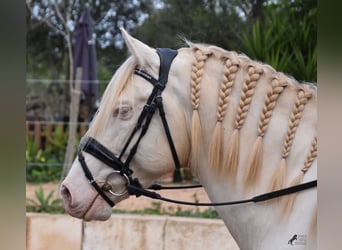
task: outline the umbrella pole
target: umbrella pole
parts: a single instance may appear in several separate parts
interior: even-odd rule
[[[64,161],[62,174],[61,179],[62,182],[70,170],[74,158],[75,146],[75,141],[78,121],[79,107],[81,90],[82,72],[82,68],[78,67],[76,70],[75,87],[70,89],[72,89],[71,95],[70,110],[69,121],[69,125],[68,142]]]

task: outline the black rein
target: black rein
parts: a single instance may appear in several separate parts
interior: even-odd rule
[[[259,195],[253,197],[249,199],[225,202],[213,203],[206,203],[190,202],[175,200],[164,197],[157,193],[145,189],[141,189],[131,185],[128,185],[127,187],[130,193],[134,193],[138,196],[142,195],[150,198],[164,201],[183,205],[200,206],[221,206],[234,205],[253,202],[255,203],[273,199],[282,196],[287,195],[298,192],[315,187],[317,187],[317,180],[316,180],[290,187]],[[174,189],[195,188],[202,187],[202,185],[178,186],[171,187],[167,187],[161,186],[157,184],[153,184],[148,188],[153,190]]]

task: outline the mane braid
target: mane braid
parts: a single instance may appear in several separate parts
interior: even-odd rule
[[[229,175],[232,180],[235,180],[236,175],[239,162],[239,146],[240,148],[239,139],[239,132],[244,123],[245,118],[249,109],[250,104],[253,96],[257,81],[259,80],[264,71],[262,68],[257,68],[256,66],[250,65],[248,68],[248,76],[246,80],[243,85],[241,94],[240,103],[238,108],[236,117],[235,122],[235,126],[229,142],[227,148],[227,152],[224,161],[223,176]]]
[[[218,103],[217,112],[217,120],[211,141],[209,149],[209,165],[212,169],[216,169],[222,166],[222,147],[223,143],[222,128],[222,122],[225,116],[230,94],[233,86],[235,77],[238,70],[238,63],[233,61],[229,58],[224,58],[223,80],[220,86]]]
[[[196,47],[194,47],[195,55],[195,60],[192,66],[191,79],[191,98],[193,109],[192,119],[191,136],[191,166],[194,171],[196,170],[198,163],[198,158],[200,153],[201,135],[201,126],[200,122],[198,108],[199,110],[200,90],[200,84],[203,74],[205,62],[211,53],[207,51],[203,51]]]
[[[313,161],[317,158],[317,135],[313,140],[311,147],[311,148],[304,164],[304,166],[301,170],[300,174],[295,178],[291,182],[289,186],[295,186],[301,184],[303,181],[305,173],[307,172],[312,165]],[[297,196],[297,192],[286,197],[286,199],[284,207],[284,213],[285,215],[289,215],[292,210],[295,200]]]
[[[249,189],[253,187],[259,179],[260,174],[263,161],[263,138],[265,134],[269,124],[270,119],[277,102],[278,98],[288,84],[285,80],[281,80],[276,77],[273,78],[271,85],[271,90],[266,94],[265,101],[262,112],[260,117],[258,131],[258,136],[253,146],[247,162],[247,168],[245,172],[244,181],[245,185],[245,189]]]
[[[296,100],[292,114],[291,114],[288,128],[286,137],[284,141],[283,148],[282,158],[278,167],[275,171],[272,177],[271,182],[269,189],[271,191],[277,190],[282,188],[285,186],[286,172],[286,159],[290,152],[295,134],[302,116],[303,111],[308,100],[312,97],[312,93],[309,86],[305,85],[300,87],[297,94],[297,100]]]

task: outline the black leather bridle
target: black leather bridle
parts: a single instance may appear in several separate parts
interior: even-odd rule
[[[297,192],[317,186],[317,180],[291,187],[260,195],[254,197],[250,199],[235,201],[216,203],[199,203],[174,200],[163,197],[156,193],[143,188],[138,179],[132,177],[133,171],[130,167],[130,163],[136,153],[141,140],[146,133],[156,109],[158,109],[174,162],[175,166],[174,179],[175,182],[181,182],[182,178],[180,172],[180,164],[167,121],[165,115],[163,104],[162,93],[166,86],[168,79],[169,72],[173,59],[177,56],[177,51],[166,48],[158,48],[157,53],[160,59],[159,78],[156,79],[146,72],[140,69],[135,69],[133,73],[148,81],[153,85],[153,89],[142,111],[139,116],[136,124],[121,152],[119,156],[116,156],[98,141],[91,137],[83,137],[77,151],[78,159],[86,177],[90,183],[107,203],[112,207],[116,204],[109,198],[105,192],[118,197],[128,194],[138,196],[143,195],[151,198],[175,203],[179,204],[201,206],[218,206],[240,204],[250,202],[258,202]],[[88,153],[113,169],[109,175],[114,174],[121,176],[124,180],[125,184],[125,191],[119,192],[113,191],[111,185],[106,182],[100,187],[92,175],[85,161],[83,151]],[[153,185],[148,188],[157,190],[164,189],[175,189],[201,187],[200,185],[173,187],[164,187],[157,185]],[[140,134],[131,148],[125,161],[121,159],[132,143],[134,137],[140,130]]]
[[[114,169],[114,173],[118,173],[125,179],[127,187],[132,186],[143,189],[138,180],[132,177],[133,172],[129,167],[130,163],[134,156],[142,139],[146,133],[156,109],[158,109],[170,147],[174,163],[176,167],[174,176],[174,180],[177,182],[181,181],[180,166],[178,157],[172,138],[166,118],[163,105],[162,92],[165,88],[168,80],[169,71],[173,60],[177,55],[177,51],[166,48],[158,48],[157,53],[160,59],[160,63],[159,76],[158,80],[153,77],[148,73],[140,69],[135,69],[134,74],[138,75],[148,81],[153,85],[153,89],[144,107],[132,132],[118,157],[116,156],[105,147],[93,138],[89,137],[82,138],[78,151],[78,158],[86,177],[89,181],[110,206],[114,206],[115,205],[107,196],[104,191],[110,191],[111,187],[108,183],[100,188],[88,168],[83,156],[82,151],[86,152],[103,162]],[[122,157],[127,150],[134,137],[140,130],[140,134],[130,150],[125,161],[122,161]],[[112,194],[118,196],[126,194],[124,193],[117,194],[113,192]],[[131,195],[134,191],[128,190]]]

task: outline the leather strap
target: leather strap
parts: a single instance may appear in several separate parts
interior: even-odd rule
[[[170,67],[172,62],[177,55],[177,51],[167,48],[157,48],[157,54],[158,54],[160,59],[159,76],[159,81],[162,85],[166,86],[168,79]]]
[[[317,180],[309,182],[290,187],[272,192],[252,197],[252,198],[248,199],[232,201],[215,203],[207,203],[189,202],[171,199],[162,196],[156,192],[150,191],[134,185],[128,185],[127,188],[128,192],[132,195],[136,195],[138,197],[142,195],[150,198],[164,201],[183,205],[200,206],[222,206],[235,205],[254,202],[255,203],[273,199],[282,196],[287,195],[298,192],[308,189],[313,188],[317,186]],[[198,187],[196,184],[194,188]],[[177,187],[173,189],[178,189]]]
[[[81,151],[82,150],[78,150],[78,158],[84,172],[86,177],[89,181],[90,184],[95,188],[98,193],[111,207],[115,206],[115,204],[104,192],[97,183],[90,172],[87,166],[86,165],[84,157]]]

